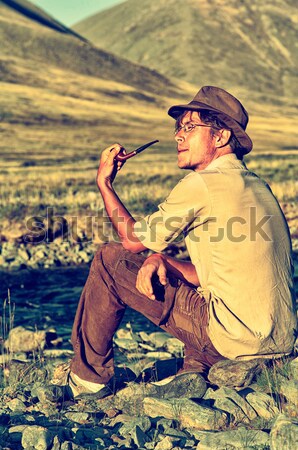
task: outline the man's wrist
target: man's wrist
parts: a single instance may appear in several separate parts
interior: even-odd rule
[[[166,262],[166,260],[165,255],[164,255],[160,253],[153,253],[147,257],[147,259],[151,258],[152,259],[161,259],[165,264]]]

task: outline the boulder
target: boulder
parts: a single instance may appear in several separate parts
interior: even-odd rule
[[[223,412],[212,409],[198,404],[191,400],[185,399],[178,399],[166,400],[149,397],[143,399],[144,413],[153,418],[158,417],[163,417],[170,419],[178,420],[182,427],[189,427],[204,430],[217,430],[227,425],[228,421],[227,415]]]
[[[261,358],[247,361],[242,361],[222,360],[213,365],[210,370],[208,376],[209,381],[213,384],[218,386],[237,387],[245,387],[249,385],[256,374],[260,372],[268,360],[260,359]]]
[[[34,425],[25,427],[22,436],[22,441],[21,441],[23,449],[47,450],[51,445],[53,441],[53,437],[49,431],[49,430],[41,426]]]
[[[268,420],[278,415],[279,414],[279,410],[273,398],[269,395],[265,393],[259,392],[251,392],[246,395],[247,401],[256,412],[258,416]]]
[[[11,353],[20,352],[28,352],[43,349],[46,343],[46,331],[43,330],[39,331],[34,331],[27,329],[22,326],[18,326],[10,330],[7,340],[5,342],[5,348],[9,350]]]
[[[289,402],[293,404],[297,407],[298,407],[298,381],[294,380],[295,379],[289,380],[288,380],[284,378],[280,378],[280,384],[279,393],[285,396],[288,402]]]
[[[251,420],[256,419],[257,415],[253,408],[247,403],[245,399],[240,396],[234,389],[225,387],[222,387],[217,390],[213,391],[209,388],[207,395],[204,396],[204,399],[229,399],[233,401],[235,405],[237,405],[243,412],[248,419]]]
[[[263,431],[255,430],[250,430],[243,427],[239,427],[238,429],[214,433],[202,433],[200,436],[200,441],[197,446],[197,450],[225,450],[230,449],[249,450],[253,449],[258,450],[263,450],[269,443],[269,435]]]
[[[271,430],[270,437],[270,450],[293,450],[298,448],[298,418],[289,418],[282,414],[280,414],[276,419]]]

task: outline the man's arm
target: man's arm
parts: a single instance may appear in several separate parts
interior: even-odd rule
[[[129,212],[125,207],[114,190],[113,183],[117,173],[121,168],[125,162],[116,161],[114,157],[124,148],[119,144],[115,144],[103,151],[101,157],[96,180],[99,189],[103,199],[106,211],[111,222],[118,235],[123,247],[135,253],[138,253],[146,249],[147,249],[135,235],[133,231],[133,228],[135,221]]]
[[[148,257],[144,262],[138,273],[136,285],[137,289],[143,294],[153,300],[155,299],[153,292],[152,281],[152,276],[156,273],[158,276],[161,284],[166,285],[167,281],[167,274],[171,274],[182,281],[195,287],[199,286],[200,282],[194,265],[188,261],[183,261],[161,254],[157,253]]]

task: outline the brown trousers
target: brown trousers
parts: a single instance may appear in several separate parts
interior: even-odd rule
[[[72,342],[75,354],[71,364],[71,370],[83,379],[98,383],[107,383],[114,374],[113,349],[113,337],[123,317],[126,306],[138,311],[164,330],[185,343],[183,370],[190,371],[206,372],[217,361],[224,358],[216,351],[207,334],[206,329],[208,322],[208,306],[204,298],[191,287],[179,280],[170,278],[166,287],[156,284],[155,288],[156,300],[151,300],[139,293],[135,286],[137,273],[144,261],[144,256],[132,253],[124,249],[121,244],[106,244],[99,249],[94,258],[86,284],[83,290],[75,317],[72,334]]]

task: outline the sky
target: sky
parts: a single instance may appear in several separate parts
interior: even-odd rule
[[[44,10],[56,19],[64,24],[64,25],[69,26],[73,25],[83,19],[100,11],[111,7],[115,5],[123,2],[125,0],[28,0],[32,3]]]

